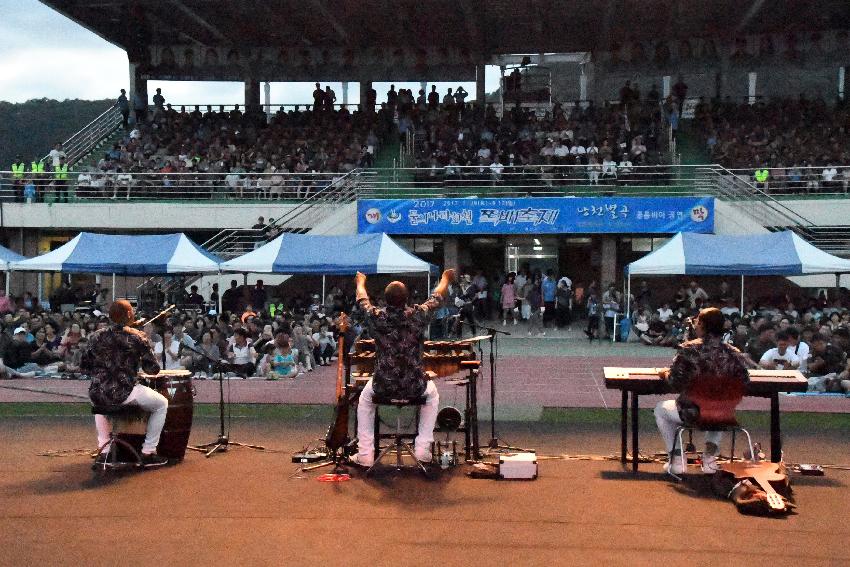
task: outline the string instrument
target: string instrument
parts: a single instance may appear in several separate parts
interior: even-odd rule
[[[154,316],[150,318],[145,319],[145,318],[137,320],[128,324],[128,327],[135,328],[140,328],[149,323],[152,323],[157,320],[174,310],[176,306],[172,304]]]
[[[345,355],[346,351],[344,335],[349,331],[349,320],[345,314],[341,314],[335,323],[339,333],[338,343],[337,376],[335,399],[334,419],[326,434],[325,443],[328,449],[333,452],[335,463],[339,449],[347,445],[350,439],[348,434],[349,414],[349,401],[344,384],[345,374]]]
[[[765,461],[752,462],[748,461],[737,461],[730,463],[724,463],[719,469],[724,474],[730,475],[737,481],[751,479],[765,492],[769,508],[776,512],[784,512],[788,510],[788,504],[784,496],[775,490],[774,484],[782,490],[788,492],[789,485],[788,478],[784,471],[784,464]]]

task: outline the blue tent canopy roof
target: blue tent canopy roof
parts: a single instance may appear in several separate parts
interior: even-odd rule
[[[367,234],[336,236],[325,236],[305,234],[284,234],[266,245],[235,259],[222,263],[222,271],[232,272],[259,273],[349,275],[359,271],[366,274],[389,273],[410,273],[433,272],[436,267],[406,251],[385,234]]]
[[[625,271],[627,275],[741,275],[745,276],[768,275],[779,275],[786,276],[829,273],[850,273],[850,261],[829,254],[815,247],[791,231],[751,235],[718,235],[687,233],[679,233],[661,248],[626,266]]]
[[[5,270],[10,270],[10,263],[17,262],[26,259],[25,257],[7,248],[0,246],[0,266]]]
[[[154,235],[117,235],[82,232],[73,239],[57,249],[37,257],[12,263],[12,270],[52,272],[114,274],[123,275],[158,275],[188,273],[218,273],[220,259],[203,249],[181,233]]]

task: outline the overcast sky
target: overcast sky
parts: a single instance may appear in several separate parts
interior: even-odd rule
[[[71,99],[99,99],[116,97],[120,88],[128,88],[128,64],[125,52],[35,0],[0,0],[0,101],[21,102],[34,98]],[[161,86],[167,101],[173,104],[244,104],[243,83],[221,82],[183,82],[149,81],[149,94]],[[271,83],[271,103],[312,103],[312,83]],[[495,90],[498,85],[498,69],[490,67],[487,74],[487,91]],[[349,104],[359,103],[359,88],[355,82],[349,86]],[[374,83],[380,101],[384,100],[389,83]],[[419,84],[396,82],[397,88],[411,88],[418,92]],[[436,83],[441,94],[449,87],[456,87],[458,83]],[[472,99],[475,91],[475,83],[462,83]],[[342,103],[341,84],[330,83]]]

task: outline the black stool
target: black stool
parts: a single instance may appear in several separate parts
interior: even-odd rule
[[[376,406],[374,425],[375,453],[375,460],[371,467],[366,471],[367,476],[389,452],[394,450],[396,454],[396,471],[405,468],[402,463],[403,454],[407,452],[413,459],[416,464],[415,468],[419,469],[426,477],[430,477],[429,473],[422,462],[416,456],[413,447],[407,440],[415,439],[418,429],[421,406],[425,404],[426,400],[425,396],[409,398],[397,398],[373,395],[373,402]],[[380,406],[393,406],[397,408],[396,430],[392,433],[380,434],[380,419],[379,410]],[[411,433],[402,432],[401,413],[401,408],[411,406],[416,408],[414,423],[417,432]],[[389,439],[393,442],[382,449],[380,449],[380,439]]]
[[[103,461],[94,463],[93,470],[102,471],[143,467],[142,457],[132,444],[117,436],[121,431],[115,431],[119,424],[143,418],[147,414],[136,405],[129,404],[127,405],[93,405],[90,412],[94,415],[104,415],[110,422],[112,426],[108,442],[98,448],[98,459],[106,446],[110,445],[106,457]],[[119,454],[119,446],[132,456],[133,461],[122,461]]]

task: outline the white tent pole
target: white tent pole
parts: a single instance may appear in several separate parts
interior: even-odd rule
[[[116,298],[116,289],[115,291],[116,283],[116,274],[112,272],[112,301],[114,302]]]
[[[11,271],[7,269],[6,273],[5,284],[5,290],[6,296],[11,296],[10,291],[10,285]]]
[[[630,272],[627,277],[627,281],[626,304],[626,317],[630,317],[631,313],[630,309],[630,305],[631,293],[630,294],[631,281]]]
[[[744,314],[744,276],[742,273],[741,278],[740,303],[740,314],[743,318]]]
[[[430,269],[427,273],[427,294],[425,294],[429,297],[432,292],[431,287],[431,278]]]
[[[326,276],[324,273],[322,276],[322,290],[321,303],[323,306],[325,301],[326,295]]]
[[[43,273],[39,272],[37,276],[37,284],[38,288],[37,293],[37,297],[39,304],[41,303],[42,299],[42,291],[43,277]]]

